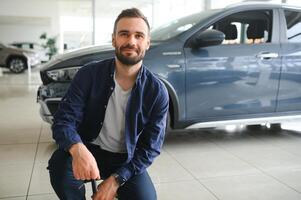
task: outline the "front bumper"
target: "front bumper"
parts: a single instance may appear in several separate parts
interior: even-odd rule
[[[45,101],[39,100],[38,103],[39,103],[41,107],[40,108],[40,115],[43,120],[48,123],[52,124],[53,122],[53,116],[55,113],[61,100],[61,98],[52,98],[50,99],[46,99]]]
[[[69,83],[51,83],[47,85],[41,85],[38,90],[37,93],[37,101],[40,105],[40,115],[43,120],[48,123],[52,124],[53,122],[53,117],[55,113],[57,110],[62,98],[66,92],[69,86]]]

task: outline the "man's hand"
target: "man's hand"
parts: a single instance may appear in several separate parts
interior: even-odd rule
[[[74,177],[79,180],[83,180],[100,179],[100,175],[98,167],[96,161],[94,157],[84,144],[80,143],[79,143],[72,145],[69,151],[72,156],[72,165]]]
[[[105,180],[98,185],[98,189],[97,193],[92,196],[92,199],[95,200],[113,200],[117,193],[117,192],[119,185],[116,180],[115,177],[111,176]]]

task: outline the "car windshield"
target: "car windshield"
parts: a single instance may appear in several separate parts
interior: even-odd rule
[[[184,32],[194,26],[199,22],[207,17],[217,10],[207,10],[209,11],[205,11],[188,16],[171,21],[163,25],[156,28],[151,31],[151,40],[154,41],[163,41],[169,39],[178,35]]]

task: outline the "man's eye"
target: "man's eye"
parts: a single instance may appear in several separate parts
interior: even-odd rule
[[[120,36],[125,37],[129,34],[126,33],[120,33]]]
[[[136,35],[137,40],[138,39],[140,39],[144,38],[143,35]]]

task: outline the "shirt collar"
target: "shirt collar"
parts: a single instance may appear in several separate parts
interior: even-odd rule
[[[140,69],[139,70],[136,80],[136,84],[140,81],[145,69],[144,69],[145,67],[143,63],[142,64],[142,65]],[[110,70],[110,75],[112,79],[114,78],[115,68],[116,65],[115,60],[117,58],[113,58],[112,60],[112,64]]]
[[[139,70],[136,81],[141,79],[142,75],[144,71],[144,65],[142,64],[141,68]]]

